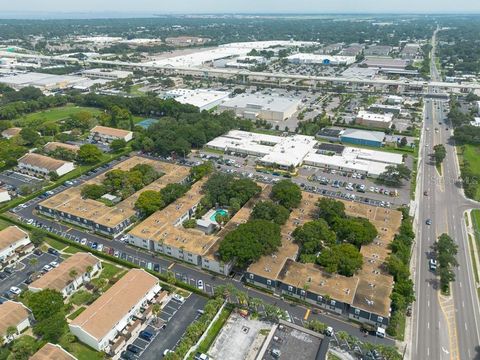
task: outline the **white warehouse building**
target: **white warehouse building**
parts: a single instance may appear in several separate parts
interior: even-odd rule
[[[189,104],[198,107],[201,111],[205,110],[209,110],[219,105],[229,98],[231,92],[223,91],[218,91],[207,89],[172,89],[174,90],[167,91],[164,95],[168,98],[174,98],[178,102],[184,104]]]
[[[337,66],[342,65],[346,66],[354,63],[356,59],[354,56],[338,56],[318,54],[306,53],[299,53],[291,55],[286,58],[290,63],[299,64],[311,64],[332,65]]]
[[[301,100],[297,98],[292,98],[269,95],[257,94],[243,94],[230,99],[219,106],[219,111],[234,111],[236,115],[243,118],[252,120],[259,119],[270,121],[282,121],[288,119],[297,112],[301,104]]]

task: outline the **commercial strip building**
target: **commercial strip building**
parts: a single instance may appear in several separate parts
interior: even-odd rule
[[[387,113],[395,114],[399,114],[401,111],[401,106],[397,105],[382,104],[376,103],[377,104],[373,104],[368,107],[368,110],[373,111]]]
[[[29,327],[34,319],[32,314],[30,310],[25,306],[22,303],[8,300],[0,304],[0,337],[2,337],[4,343],[8,343]],[[15,328],[16,332],[13,336],[9,337],[7,335],[7,330],[11,327]]]
[[[43,91],[64,89],[72,87],[76,84],[84,81],[84,78],[79,76],[63,75],[56,75],[41,73],[29,72],[10,76],[0,77],[0,82],[17,90],[30,86],[33,86]]]
[[[91,78],[95,79],[99,79],[112,80],[112,81],[125,79],[129,77],[133,76],[133,72],[117,70],[100,68],[94,69],[89,69],[82,71],[82,75]]]
[[[58,344],[47,343],[41,348],[33,355],[28,360],[79,360],[65,350]]]
[[[364,55],[367,56],[388,56],[393,49],[391,46],[385,45],[372,45],[364,50]]]
[[[79,151],[80,147],[78,145],[74,145],[60,142],[48,142],[48,143],[44,145],[43,150],[47,153],[53,152],[54,151],[58,149],[62,149],[68,151],[69,151],[75,154]]]
[[[393,277],[386,272],[384,264],[390,252],[389,245],[399,228],[401,221],[401,212],[380,208],[372,208],[366,205],[345,202],[347,215],[365,217],[375,225],[379,234],[371,244],[362,246],[360,251],[364,258],[364,263],[362,268],[358,273],[351,277],[327,273],[320,266],[313,264],[296,262],[299,250],[298,246],[293,240],[291,234],[294,229],[313,219],[312,215],[315,211],[316,205],[320,196],[316,194],[303,193],[302,203],[298,209],[293,210],[287,223],[282,226],[282,245],[274,254],[262,257],[259,261],[249,266],[245,276],[246,281],[254,285],[263,287],[278,294],[291,296],[357,321],[384,328],[388,325],[391,311],[390,307],[391,303],[390,296],[394,285]]]
[[[161,162],[137,156],[134,156],[116,165],[113,169],[118,169],[127,171],[138,164],[145,164],[150,165],[158,172],[164,175],[129,197],[111,207],[100,201],[89,199],[82,199],[81,192],[82,187],[88,184],[101,184],[105,177],[104,173],[86,182],[81,186],[71,187],[43,201],[37,205],[36,210],[43,215],[77,225],[107,236],[115,236],[119,234],[129,227],[136,214],[134,206],[136,201],[142,192],[148,190],[158,191],[170,183],[183,183],[187,178],[189,174],[189,168],[168,163]]]
[[[22,230],[16,226],[10,226],[0,231],[0,263],[5,263],[17,253],[31,244],[30,238],[28,233]]]
[[[206,38],[190,36],[180,36],[176,37],[167,37],[164,42],[168,45],[183,47],[188,46],[202,45],[210,41],[210,39]]]
[[[121,333],[138,318],[142,317],[141,311],[149,306],[154,300],[156,296],[161,290],[159,280],[154,276],[141,269],[131,269],[120,279],[94,302],[85,309],[79,316],[69,323],[70,331],[82,342],[96,350],[111,353],[112,348],[118,348],[114,345],[119,341],[126,342]]]
[[[355,124],[376,128],[383,128],[387,129],[391,127],[393,119],[393,113],[380,114],[369,112],[364,110],[360,110],[357,115],[355,119]]]
[[[345,129],[340,132],[339,140],[343,143],[346,143],[358,145],[363,145],[375,147],[382,147],[384,143],[385,137],[385,132],[363,130],[361,129]]]
[[[89,253],[78,252],[65,260],[59,266],[46,273],[38,279],[28,285],[29,290],[35,292],[47,289],[55,290],[59,292],[65,297],[69,296],[79,288],[83,283],[90,281],[93,276],[100,271],[102,267],[99,259]]]
[[[270,121],[283,121],[289,118],[297,112],[301,103],[301,99],[276,96],[272,95],[254,94],[241,94],[225,102],[218,107],[219,111],[233,111],[238,116],[247,119],[255,120],[260,119]]]
[[[291,55],[286,58],[290,63],[297,64],[311,64],[332,65],[336,66],[341,65],[345,66],[353,64],[356,60],[355,56],[340,56],[326,55],[307,53],[299,53]]]
[[[18,159],[17,171],[24,173],[32,176],[44,178],[49,177],[51,173],[55,173],[58,176],[62,176],[74,170],[75,167],[73,162],[56,159],[46,156],[34,153],[29,153]]]
[[[404,70],[407,66],[411,64],[411,61],[407,59],[396,59],[389,57],[368,57],[361,63],[369,68],[392,69],[402,69]]]
[[[102,126],[97,125],[90,130],[90,140],[108,144],[115,140],[123,140],[127,142],[133,139],[133,132],[131,131],[120,129]]]
[[[166,92],[164,97],[170,98],[174,98],[178,102],[185,104],[189,104],[198,107],[201,111],[205,110],[209,110],[219,105],[230,97],[230,92],[222,91],[218,91],[207,89],[197,89],[193,90],[189,89],[174,89]]]
[[[374,150],[345,147],[337,154],[327,154],[320,148],[320,144],[312,136],[294,135],[284,137],[233,130],[228,133],[213,140],[206,144],[207,148],[223,151],[229,151],[258,157],[258,164],[266,166],[278,167],[282,169],[290,169],[304,164],[324,168],[360,173],[369,176],[376,177],[385,171],[387,165],[401,164],[403,160],[401,154],[388,153]],[[377,146],[381,132],[370,132],[362,135],[349,129],[344,140],[359,144],[363,142],[367,145]],[[344,134],[339,131],[334,135],[339,138]],[[364,136],[367,138],[360,141],[360,136]]]

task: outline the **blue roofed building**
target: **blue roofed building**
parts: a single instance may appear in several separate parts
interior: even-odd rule
[[[343,130],[340,134],[340,141],[343,143],[376,147],[382,147],[384,142],[385,136],[385,132],[375,131],[371,131],[359,129],[349,129],[351,128]]]

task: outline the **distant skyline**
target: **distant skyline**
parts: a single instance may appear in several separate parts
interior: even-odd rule
[[[386,0],[382,1],[374,0],[338,0],[334,1],[314,0],[243,0],[239,1],[213,0],[183,0],[175,2],[170,0],[139,0],[133,1],[111,0],[86,0],[71,2],[63,0],[26,0],[20,1],[0,0],[0,6],[2,10],[0,17],[9,17],[24,14],[29,17],[34,17],[36,13],[40,17],[50,14],[75,13],[90,14],[96,14],[100,13],[125,16],[132,15],[178,14],[213,13],[364,13],[480,13],[480,0],[460,0],[454,1],[448,0]]]

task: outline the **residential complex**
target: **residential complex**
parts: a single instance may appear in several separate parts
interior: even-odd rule
[[[49,177],[53,173],[59,176],[64,175],[74,170],[75,166],[73,162],[65,161],[42,155],[34,153],[29,153],[18,159],[18,163],[17,168],[19,172],[29,175],[37,177],[45,178]]]
[[[111,143],[114,140],[123,140],[127,142],[133,139],[133,132],[131,131],[120,129],[97,125],[90,130],[90,136],[91,140],[107,144]]]
[[[391,312],[390,305],[390,296],[393,285],[393,277],[386,272],[383,265],[390,252],[388,247],[400,225],[401,219],[401,213],[397,211],[379,208],[371,208],[366,205],[345,202],[347,215],[366,217],[377,227],[379,234],[372,244],[362,246],[360,251],[364,258],[364,264],[361,270],[355,275],[351,277],[327,273],[320,266],[296,262],[299,249],[298,245],[293,241],[291,234],[296,227],[312,220],[313,211],[320,196],[315,194],[303,193],[302,203],[299,208],[293,210],[287,223],[282,226],[282,246],[273,254],[262,258],[247,269],[246,281],[255,285],[264,287],[275,292],[300,299],[358,321],[385,328],[388,324]]]
[[[47,343],[42,347],[33,355],[28,360],[79,360],[61,347],[61,346],[57,344]]]
[[[187,178],[189,173],[189,169],[185,167],[153,160],[137,156],[133,156],[117,165],[112,169],[118,169],[126,171],[138,164],[145,164],[150,165],[160,173],[164,175],[129,197],[111,207],[100,201],[82,198],[81,191],[82,186],[72,187],[45,200],[38,204],[36,208],[41,214],[80,226],[108,236],[116,236],[130,226],[133,218],[136,214],[134,207],[136,201],[141,193],[146,190],[154,190],[158,191],[166,185],[170,183],[183,183]],[[86,182],[85,184],[101,184],[106,175],[102,174]]]
[[[16,253],[21,251],[25,248],[31,243],[30,241],[29,234],[16,226],[10,226],[0,231],[0,263],[8,262],[9,259],[13,257]]]
[[[30,327],[33,321],[33,317],[29,309],[25,306],[22,303],[8,300],[0,304],[0,337],[2,337],[4,343],[7,343],[11,341],[21,333],[25,330]],[[7,336],[7,331],[10,327],[14,328],[16,332],[11,336]]]
[[[161,290],[158,279],[152,275],[143,270],[137,269],[131,269],[121,278],[75,319],[69,323],[70,331],[82,342],[96,350],[111,353],[112,348],[116,348],[116,344],[121,343],[125,343],[125,339],[122,334],[123,330],[133,325],[137,316],[141,317],[141,310],[149,307],[151,303],[155,301],[155,297]]]
[[[54,151],[58,149],[63,149],[61,150],[69,151],[75,154],[79,151],[80,147],[78,145],[74,145],[65,143],[57,142],[48,142],[48,143],[44,145],[43,150],[47,153],[53,152]]]
[[[6,129],[1,132],[2,137],[6,139],[10,139],[20,134],[22,128],[18,127],[12,127],[7,129]]]
[[[83,283],[90,281],[93,276],[100,271],[102,267],[99,259],[89,253],[79,252],[68,258],[50,271],[41,276],[41,277],[28,285],[29,290],[35,292],[47,289],[55,290],[59,292],[65,297],[69,296],[79,288]]]

